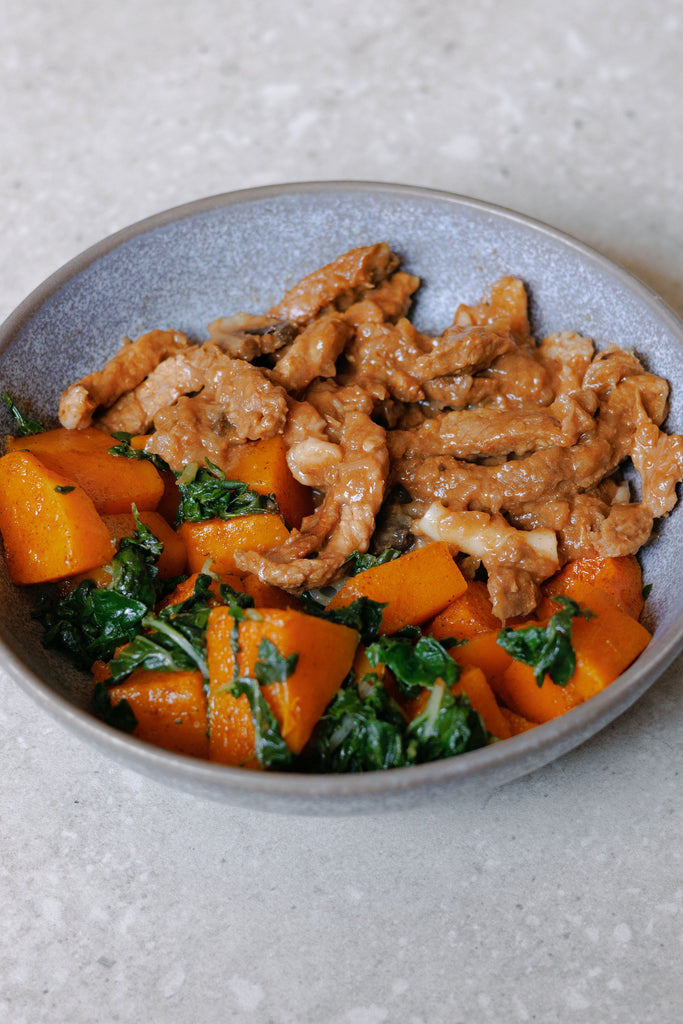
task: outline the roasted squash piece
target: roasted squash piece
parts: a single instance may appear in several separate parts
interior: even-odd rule
[[[391,634],[408,625],[420,625],[434,616],[466,591],[467,583],[452,557],[446,543],[435,543],[411,551],[393,560],[366,570],[353,577],[337,592],[328,605],[330,609],[345,607],[362,596],[378,602],[388,603],[383,613],[381,633]]]
[[[209,669],[210,758],[228,764],[242,764],[255,756],[254,730],[247,695],[234,696],[230,689],[235,677],[235,658],[233,644],[238,644],[237,667],[240,675],[254,678],[261,642],[269,640],[284,658],[297,655],[296,665],[288,679],[262,685],[262,692],[280,726],[282,738],[294,753],[299,753],[309,738],[315,725],[351,668],[358,641],[356,630],[292,610],[260,609],[257,619],[246,619],[236,624],[227,607],[218,607],[211,610],[207,635],[207,658]]]
[[[51,470],[64,475],[77,484],[90,496],[100,514],[129,513],[133,504],[140,510],[156,509],[163,494],[164,484],[159,472],[149,461],[127,459],[109,454],[109,449],[117,443],[111,436],[93,427],[74,430],[60,428],[29,436],[8,438],[8,451],[29,451]]]
[[[47,467],[30,452],[15,451],[0,458],[0,525],[10,577],[15,584],[32,584],[53,581],[95,568],[109,561],[114,553],[114,541],[88,494],[70,478]]]

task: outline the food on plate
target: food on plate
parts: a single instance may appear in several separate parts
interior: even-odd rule
[[[651,637],[639,620],[644,600],[638,549],[649,540],[655,520],[672,512],[683,471],[683,437],[663,432],[669,386],[627,351],[564,330],[537,341],[529,326],[526,289],[519,279],[502,276],[479,303],[457,306],[452,323],[438,336],[419,331],[407,316],[419,283],[384,242],[354,249],[302,279],[269,311],[218,317],[200,343],[175,330],[154,330],[124,344],[106,365],[66,388],[59,405],[60,426],[44,430],[4,397],[20,429],[0,463],[0,524],[10,578],[19,585],[45,584],[34,611],[45,640],[93,674],[95,710],[106,722],[169,750],[255,770],[341,772],[400,767],[451,756],[534,729],[602,691],[638,657]],[[629,462],[639,477],[638,494],[621,470]]]

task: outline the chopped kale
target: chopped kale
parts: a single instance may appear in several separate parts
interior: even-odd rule
[[[216,600],[210,589],[212,578],[206,574],[200,574],[195,582],[193,593],[182,602],[164,607],[156,614],[147,614],[140,620],[140,629],[147,632],[139,632],[124,649],[108,662],[113,684],[119,682],[137,668],[165,671],[194,670],[199,669],[204,677],[208,679],[208,668],[206,662],[206,632],[209,614]]]
[[[286,657],[281,654],[275,644],[265,637],[260,643],[258,650],[258,659],[255,666],[255,676],[260,686],[285,681],[294,673],[300,654],[294,653]]]
[[[311,771],[327,773],[364,772],[404,766],[407,762],[405,750],[405,721],[399,708],[390,698],[386,690],[374,677],[366,676],[363,682],[364,697],[362,696],[351,674],[330,704],[320,720],[307,750],[310,759],[307,765]]]
[[[137,720],[128,700],[123,698],[116,705],[112,705],[110,692],[105,682],[100,682],[95,685],[92,698],[93,710],[104,722],[121,731],[129,733],[133,732],[137,724]]]
[[[358,631],[363,644],[369,644],[378,637],[382,619],[383,610],[387,604],[374,601],[364,596],[356,599],[346,607],[331,609],[326,607],[309,593],[305,593],[302,598],[305,612],[310,615],[326,619],[335,623],[345,625]]]
[[[131,444],[132,434],[128,432],[120,431],[118,432],[113,432],[111,436],[118,441],[117,445],[113,446],[108,450],[110,454],[122,457],[132,460],[143,460],[151,462],[160,472],[170,471],[168,464],[158,455],[154,453],[149,453],[142,449],[136,449]]]
[[[278,722],[264,697],[257,678],[239,676],[230,686],[230,692],[236,697],[245,694],[249,700],[255,737],[255,752],[259,764],[264,767],[286,767],[292,763],[293,754],[282,737]],[[257,662],[256,671],[260,671]]]
[[[51,601],[42,594],[32,614],[44,626],[44,646],[58,648],[71,654],[79,666],[87,668],[97,659],[109,660],[118,646],[131,641],[140,630],[142,619],[155,604],[163,585],[159,583],[156,563],[163,546],[135,514],[137,522],[134,537],[123,538],[111,564],[112,581],[108,587],[98,588],[92,579],[85,579],[65,597]]]
[[[38,434],[44,432],[45,428],[40,422],[31,419],[23,415],[18,408],[9,394],[6,390],[3,394],[3,400],[10,413],[16,422],[20,435],[24,436]]]
[[[394,674],[400,693],[407,698],[415,698],[425,687],[430,688],[441,678],[448,687],[456,682],[459,675],[459,666],[449,655],[442,644],[430,636],[420,636],[414,644],[415,637],[405,636],[382,637],[368,646],[366,652],[370,664],[374,667],[383,664]]]
[[[346,559],[345,565],[350,567],[351,571],[349,575],[354,576],[369,569],[389,562],[401,556],[402,552],[394,548],[386,548],[380,555],[364,554],[359,552],[355,552]]]
[[[425,709],[407,726],[407,758],[409,763],[421,763],[454,756],[486,745],[489,737],[480,715],[472,708],[468,697],[463,694],[454,696],[447,685],[440,680],[433,686]]]
[[[504,628],[498,634],[497,643],[515,659],[532,667],[537,685],[541,687],[547,674],[556,685],[565,687],[574,673],[576,660],[573,646],[571,640],[573,619],[578,616],[585,618],[593,618],[594,612],[587,610],[582,610],[574,600],[565,596],[557,596],[552,599],[562,606],[560,611],[554,614],[545,627],[528,627],[520,629]]]
[[[220,519],[225,520],[244,515],[277,511],[278,507],[273,496],[259,494],[241,481],[228,480],[222,470],[206,459],[207,469],[189,465],[177,479],[177,483],[180,494],[180,503],[176,515],[176,525],[186,522],[201,522],[211,519]]]
[[[96,587],[94,581],[88,579],[83,581],[70,593],[62,599],[51,601],[41,596],[32,614],[43,626],[43,644],[69,653],[79,667],[88,669],[96,659],[110,659],[117,647],[132,640],[139,630],[141,621],[147,610],[146,604],[109,589]]]

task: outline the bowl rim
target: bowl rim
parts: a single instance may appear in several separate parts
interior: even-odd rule
[[[418,765],[375,772],[321,775],[290,772],[250,772],[164,750],[115,730],[50,687],[18,653],[3,622],[0,626],[0,639],[6,672],[27,694],[71,731],[118,761],[172,785],[195,790],[215,799],[228,799],[233,794],[273,797],[286,809],[287,802],[318,797],[333,802],[446,785],[457,786],[473,779],[493,786],[507,762],[508,774],[501,782],[525,775],[580,745],[620,715],[650,687],[683,648],[683,618],[682,614],[612,686],[559,718],[517,736],[459,756]],[[657,293],[629,271],[576,238],[537,219],[493,203],[437,189],[387,182],[342,179],[304,181],[251,187],[200,198],[150,215],[110,234],[76,255],[40,283],[0,325],[0,353],[6,349],[23,326],[58,290],[100,258],[137,237],[154,232],[170,224],[230,206],[300,194],[367,193],[439,202],[458,208],[474,210],[531,229],[571,249],[635,295],[683,345],[683,322]]]

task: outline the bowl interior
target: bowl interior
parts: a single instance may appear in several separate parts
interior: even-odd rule
[[[601,256],[555,231],[513,213],[470,200],[414,188],[353,183],[326,183],[258,189],[200,201],[133,226],[82,254],[37,289],[4,325],[0,341],[0,386],[44,422],[54,422],[59,395],[66,385],[105,363],[125,336],[135,337],[154,328],[178,328],[199,341],[207,336],[206,325],[221,314],[265,311],[299,278],[352,247],[385,239],[422,282],[413,317],[419,328],[438,333],[450,323],[458,302],[476,302],[497,278],[508,273],[523,278],[530,292],[533,330],[537,337],[565,328],[592,336],[600,349],[610,343],[634,349],[650,369],[670,380],[672,391],[668,430],[683,428],[683,328],[670,311],[645,287]],[[653,586],[647,605],[647,623],[655,638],[636,666],[598,698],[557,722],[511,741],[446,762],[382,774],[378,779],[329,777],[321,782],[298,776],[244,783],[241,772],[198,763],[147,747],[100,724],[89,713],[90,681],[40,646],[40,629],[29,618],[35,594],[16,592],[0,568],[0,632],[11,672],[47,708],[111,753],[175,783],[229,799],[269,787],[276,803],[291,800],[304,810],[320,799],[377,797],[458,779],[503,781],[547,761],[590,735],[636,698],[680,649],[683,630],[683,593],[676,581],[683,554],[679,510],[659,525],[655,538],[642,553],[644,576]],[[8,416],[2,426],[12,433]]]

